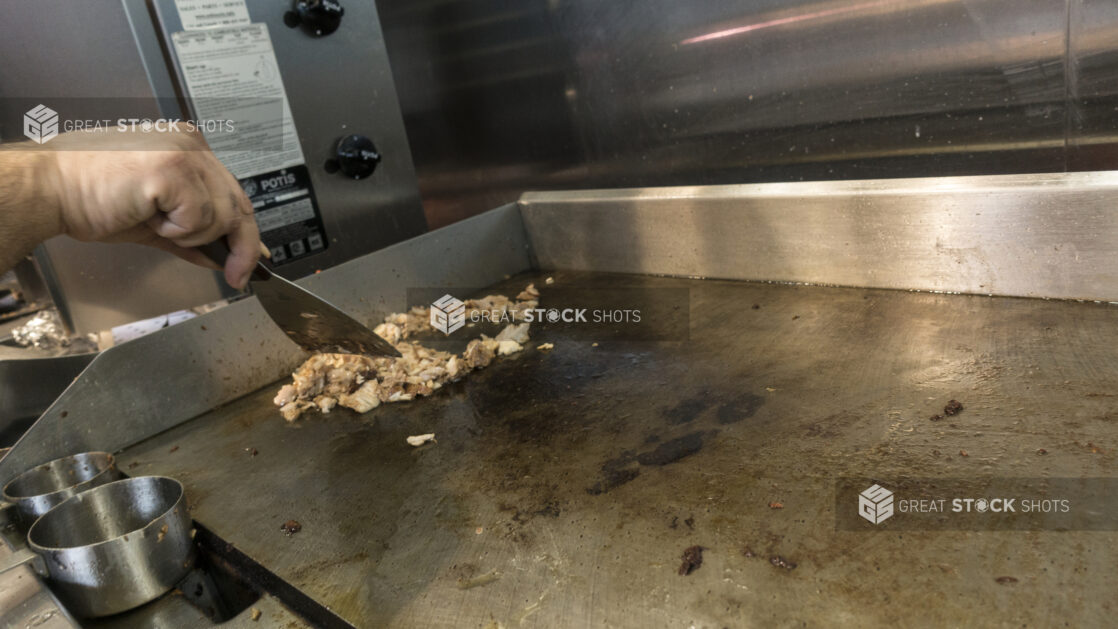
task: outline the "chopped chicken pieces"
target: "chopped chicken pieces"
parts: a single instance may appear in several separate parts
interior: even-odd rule
[[[548,343],[544,343],[537,346],[537,350],[542,351],[549,351],[554,348],[554,344],[549,342]]]
[[[503,340],[498,343],[497,354],[503,356],[522,351],[523,347],[519,343],[514,340]]]
[[[471,340],[462,356],[468,369],[479,369],[488,366],[492,361],[499,344],[496,340],[491,339],[484,335],[480,336],[482,338]]]
[[[422,435],[410,436],[406,438],[408,444],[414,447],[418,447],[430,441],[431,442],[435,442],[435,437],[434,432]]]
[[[520,324],[510,324],[499,333],[495,338],[499,342],[512,340],[519,344],[526,343],[529,339],[528,335],[529,323],[524,323]]]
[[[529,301],[538,299],[540,295],[539,291],[535,288],[534,284],[529,284],[517,297],[518,300],[525,301]]]
[[[430,329],[428,308],[414,307],[406,313],[390,314],[374,331],[394,345],[403,357],[373,357],[349,354],[319,354],[312,356],[293,373],[292,383],[282,386],[273,401],[287,421],[295,421],[303,412],[314,409],[326,414],[339,405],[363,414],[385,403],[402,402],[429,395],[449,381],[457,380],[472,370],[487,367],[497,355],[504,356],[521,351],[528,340],[529,323],[509,324],[494,339],[484,335],[471,341],[461,356],[428,348],[407,339],[418,332]],[[512,321],[523,320],[523,312],[537,307],[539,294],[534,285],[530,285],[513,301],[499,294],[465,302],[467,310],[484,310],[511,314]]]

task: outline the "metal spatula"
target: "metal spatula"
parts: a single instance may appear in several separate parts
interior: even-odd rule
[[[249,287],[272,320],[297,344],[309,351],[346,353],[398,357],[402,356],[391,344],[345,313],[314,294],[270,271],[262,262],[258,262],[249,282]],[[230,252],[223,239],[199,248],[208,257],[222,266]]]

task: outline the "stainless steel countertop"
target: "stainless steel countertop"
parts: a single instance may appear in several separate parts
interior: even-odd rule
[[[689,343],[592,344],[553,333],[534,335],[528,349],[416,403],[385,405],[361,417],[344,409],[286,424],[271,403],[279,382],[129,448],[119,458],[128,474],[167,474],[184,481],[197,521],[356,627],[757,626],[961,626],[981,622],[1009,626],[1106,626],[1116,582],[1113,532],[836,532],[832,481],[839,476],[1114,476],[1118,436],[1115,415],[1117,309],[1103,304],[862,289],[556,272],[558,286],[687,286],[691,294]],[[703,566],[686,578],[677,574],[682,550],[694,544],[706,547]],[[966,405],[963,415],[936,423],[927,418],[952,397]],[[405,443],[406,435],[435,432],[439,442],[416,450]],[[513,294],[531,279],[548,295],[539,273],[498,284]],[[767,559],[777,554],[798,565],[793,571],[773,566]],[[279,526],[294,518],[302,531],[287,537]],[[549,354],[533,349],[546,340],[556,344]],[[1005,574],[1019,579],[1010,586],[994,581]],[[657,451],[663,465],[639,455]]]

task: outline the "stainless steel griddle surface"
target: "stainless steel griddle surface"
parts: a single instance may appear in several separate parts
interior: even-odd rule
[[[195,519],[357,627],[765,626],[1028,625],[1104,626],[1117,584],[1114,532],[835,532],[833,482],[838,476],[1113,476],[1118,448],[1118,308],[1101,304],[871,290],[554,272],[563,286],[684,286],[690,288],[690,342],[609,344],[536,333],[527,349],[417,403],[385,405],[361,417],[344,409],[286,424],[270,402],[280,382],[127,450],[120,459],[126,472],[170,474],[187,484]],[[703,545],[703,564],[688,577],[677,574],[684,548]],[[547,294],[542,274],[514,278],[492,290],[513,295],[532,280]],[[952,397],[966,405],[964,413],[940,422],[928,421]],[[436,432],[438,444],[416,449],[405,444],[406,435]],[[294,518],[303,530],[288,537],[280,526]],[[797,565],[792,570],[771,565],[773,555]],[[550,354],[533,349],[546,340],[556,345]]]

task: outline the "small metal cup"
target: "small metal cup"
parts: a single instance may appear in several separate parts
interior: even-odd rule
[[[54,508],[37,520],[28,533],[28,547],[43,560],[36,568],[47,573],[49,585],[69,611],[80,617],[97,617],[123,612],[155,599],[172,588],[190,571],[195,561],[195,550],[192,538],[192,522],[187,512],[184,488],[178,481],[165,477],[148,476],[120,480],[77,494]]]
[[[113,455],[104,452],[88,452],[61,458],[28,470],[5,485],[2,492],[2,500],[13,505],[18,514],[22,530],[26,532],[39,517],[68,498],[83,491],[112,482],[120,478]]]

